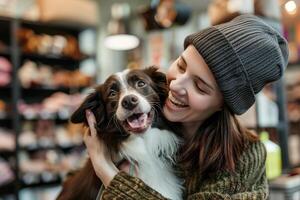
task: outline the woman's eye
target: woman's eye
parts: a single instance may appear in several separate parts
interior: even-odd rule
[[[207,93],[205,91],[198,87],[198,90],[202,93]]]
[[[179,71],[182,72],[186,71],[185,70],[184,65],[183,67],[183,63],[181,59],[181,57],[177,62],[177,66]]]
[[[136,83],[137,87],[139,87],[140,88],[145,86],[146,84],[144,81],[140,80]]]
[[[177,64],[178,69],[180,72],[184,72],[185,69],[181,66],[182,65]]]
[[[108,97],[115,97],[116,95],[117,94],[115,90],[110,90]]]
[[[195,85],[195,86],[197,90],[201,93],[208,93],[200,87],[196,82]]]

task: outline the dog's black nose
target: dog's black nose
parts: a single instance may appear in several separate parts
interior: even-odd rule
[[[138,97],[135,95],[128,95],[124,97],[121,104],[123,108],[128,109],[126,110],[131,110],[135,108],[138,104]]]

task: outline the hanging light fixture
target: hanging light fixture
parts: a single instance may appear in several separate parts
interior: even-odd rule
[[[174,25],[184,25],[189,19],[191,15],[191,8],[183,3],[182,3],[177,0],[152,0],[151,3],[150,7],[148,7],[140,13],[143,19],[145,29],[148,31],[159,29],[163,29],[172,27]]]
[[[287,1],[284,6],[284,7],[288,14],[289,14],[293,15],[297,13],[297,5],[295,1],[293,0],[289,0],[291,1]]]
[[[127,34],[119,34],[117,35],[107,36],[105,39],[104,43],[107,48],[114,50],[128,50],[136,48],[139,44],[139,39],[135,36]]]
[[[138,37],[129,33],[129,20],[128,20],[130,13],[130,8],[128,3],[117,3],[112,5],[111,10],[111,18],[108,24],[107,29],[108,35],[104,40],[104,45],[108,48],[114,50],[128,50],[136,48],[139,44],[140,42]]]

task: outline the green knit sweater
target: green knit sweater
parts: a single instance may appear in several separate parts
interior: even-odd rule
[[[243,153],[237,164],[235,175],[225,172],[218,172],[213,176],[202,181],[199,174],[194,176],[190,181],[185,183],[186,190],[183,199],[194,200],[198,200],[203,199],[207,200],[214,199],[212,200],[222,199],[251,200],[255,199],[258,200],[267,198],[268,191],[267,182],[265,171],[266,150],[261,142],[255,142],[250,145]],[[113,179],[107,188],[102,192],[102,200],[110,200],[114,199],[123,200],[138,200],[151,199],[160,200],[167,199],[148,186],[141,180],[139,178],[133,177],[123,172],[119,172]]]

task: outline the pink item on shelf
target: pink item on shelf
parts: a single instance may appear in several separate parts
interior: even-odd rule
[[[15,139],[14,134],[9,131],[4,129],[0,129],[0,150],[13,151],[15,148]]]
[[[0,86],[4,86],[8,85],[11,81],[11,73],[12,67],[10,62],[4,57],[0,57]]]
[[[4,57],[0,57],[0,72],[5,72],[10,73],[12,70],[12,66],[9,60]]]
[[[4,86],[8,85],[11,81],[11,75],[9,73],[3,72],[0,71],[0,86]]]
[[[14,174],[8,163],[1,159],[0,160],[0,186],[4,185],[13,181],[14,179]]]

